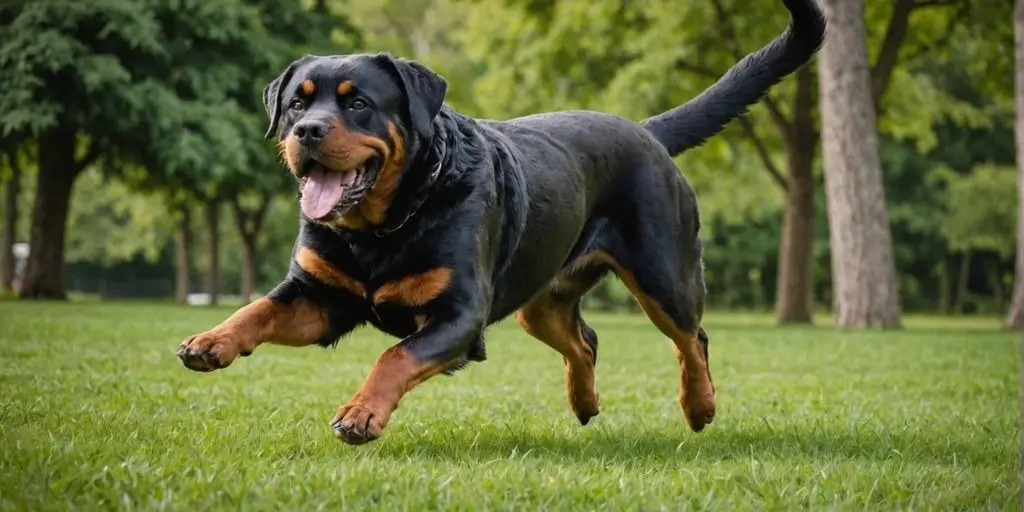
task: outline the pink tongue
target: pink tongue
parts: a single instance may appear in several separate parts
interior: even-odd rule
[[[343,182],[345,173],[327,171],[322,168],[317,168],[311,172],[302,190],[301,205],[302,212],[310,219],[318,219],[328,215],[341,198],[345,189]]]

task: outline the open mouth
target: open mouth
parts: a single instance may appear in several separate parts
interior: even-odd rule
[[[313,158],[309,158],[302,167],[298,177],[301,194],[300,206],[304,215],[312,220],[328,220],[343,213],[361,201],[376,179],[377,167],[375,158],[371,158],[354,168],[347,170],[339,170],[333,169]]]

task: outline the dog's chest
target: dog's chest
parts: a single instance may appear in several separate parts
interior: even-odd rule
[[[447,270],[437,269],[412,274],[389,280],[367,281],[364,287],[365,291],[362,299],[369,314],[366,320],[379,329],[394,336],[403,337],[413,333],[425,324],[430,303],[443,292],[447,286]]]
[[[433,302],[449,289],[452,278],[452,269],[445,267],[415,262],[403,261],[389,268],[378,268],[377,272],[367,273],[362,276],[359,293],[370,314],[366,320],[383,331],[396,336],[404,337],[416,331],[425,324],[428,312]]]

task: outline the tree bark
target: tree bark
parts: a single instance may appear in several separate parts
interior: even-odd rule
[[[181,209],[182,216],[179,222],[178,231],[176,235],[175,244],[176,253],[175,257],[176,261],[176,302],[183,304],[187,304],[190,284],[190,267],[192,242],[191,219],[190,209],[186,206]]]
[[[813,307],[813,250],[814,194],[813,166],[816,137],[811,111],[813,96],[813,73],[810,66],[806,66],[797,72],[797,93],[794,100],[792,129],[788,132],[783,131],[786,144],[788,171],[785,209],[779,255],[776,294],[776,319],[781,324],[812,323]]]
[[[254,210],[248,211],[242,206],[240,199],[237,195],[231,198],[231,202],[234,212],[237,226],[243,242],[243,266],[241,287],[242,291],[242,298],[247,304],[251,299],[254,287],[256,263],[256,242],[262,227],[271,198],[270,194],[262,194],[259,199],[259,203]]]
[[[1015,281],[1010,309],[1005,320],[1006,328],[1024,329],[1024,0],[1016,0],[1014,11],[1015,69],[1015,95],[1016,113],[1015,128],[1016,152],[1018,171],[1018,225],[1016,259]]]
[[[208,267],[205,282],[205,292],[209,297],[209,305],[217,305],[219,297],[220,270],[219,263],[219,232],[220,210],[220,201],[217,197],[205,200],[204,207],[205,219],[208,236]]]
[[[864,20],[864,0],[823,0],[823,5],[831,31],[819,56],[819,80],[822,126],[822,145],[834,286],[834,313],[836,326],[901,328],[901,305],[890,230],[887,219],[879,156],[876,120],[866,46]]]
[[[965,302],[968,296],[969,281],[972,256],[972,251],[969,249],[961,253],[960,266],[957,276],[957,286],[954,301],[954,311],[958,314],[963,314],[964,310]]]
[[[1006,306],[1005,301],[1005,287],[1004,287],[1001,279],[1002,275],[1001,270],[997,265],[986,265],[984,268],[987,281],[992,293],[993,301],[998,309],[1001,309]]]
[[[939,308],[942,313],[947,315],[953,313],[953,304],[951,287],[951,283],[953,279],[951,267],[947,258],[944,257],[938,264],[939,294]]]
[[[75,161],[76,138],[75,130],[62,126],[58,126],[41,135],[38,142],[38,167],[36,191],[31,222],[29,254],[20,296],[27,299],[51,299],[66,300],[66,293],[64,253],[67,221],[73,184],[79,172],[79,163]]]
[[[15,152],[10,152],[8,157],[12,174],[4,189],[3,202],[3,225],[0,229],[0,290],[11,293],[15,271],[15,262],[13,248],[16,241],[16,229],[18,217],[18,207],[17,203],[20,192],[21,169]]]

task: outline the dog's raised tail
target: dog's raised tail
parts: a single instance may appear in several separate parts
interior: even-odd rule
[[[792,16],[790,24],[782,34],[755,52],[746,56],[726,72],[718,81],[684,104],[647,119],[641,122],[673,156],[698,145],[722,131],[729,121],[744,114],[767,93],[770,88],[808,62],[823,44],[826,24],[823,12],[815,0],[782,0]]]

